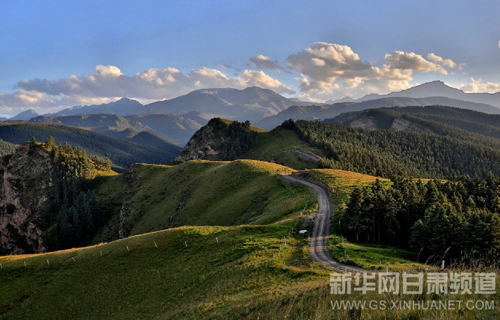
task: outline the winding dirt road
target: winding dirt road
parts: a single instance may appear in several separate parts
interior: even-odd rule
[[[305,185],[316,190],[318,203],[318,213],[315,219],[314,226],[309,249],[311,255],[314,260],[326,267],[340,271],[355,273],[373,273],[373,271],[340,263],[334,260],[331,256],[328,249],[328,244],[330,228],[330,205],[327,193],[323,188],[315,184],[302,180],[296,178],[289,175],[281,175],[284,179]]]

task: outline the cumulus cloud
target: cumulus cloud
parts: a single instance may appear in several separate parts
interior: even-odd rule
[[[442,74],[447,74],[447,71],[440,65],[429,61],[424,58],[420,55],[413,53],[414,52],[407,53],[400,51],[396,51],[392,54],[386,54],[385,58],[389,63],[389,69],[405,70],[416,71],[426,73],[433,71],[438,72]],[[434,57],[441,58],[436,56]]]
[[[471,83],[464,85],[463,83],[460,87],[460,89],[464,91],[464,92],[471,93],[483,92],[494,93],[500,92],[500,84],[496,83],[489,82],[483,83],[481,78],[477,80],[472,77],[471,78]]]
[[[433,53],[429,53],[427,57],[431,60],[433,61],[449,68],[454,68],[458,65],[450,59],[444,59],[441,57]]]
[[[283,71],[287,72],[284,68],[280,66],[277,60],[272,60],[268,57],[263,55],[258,55],[258,56],[250,58],[249,61],[250,61],[250,65],[256,67],[256,68],[265,70],[265,69],[278,71],[279,72]]]
[[[447,68],[454,68],[458,65],[450,59],[444,59],[433,53],[429,54],[427,58],[413,52],[395,51],[384,56],[384,61],[381,65],[362,60],[349,46],[322,42],[318,42],[300,52],[290,55],[286,60],[289,66],[301,73],[301,77],[296,79],[300,85],[301,97],[308,100],[337,98],[347,95],[358,96],[368,93],[384,93],[406,89],[410,87],[414,72],[426,73],[433,72],[447,75]]]
[[[58,108],[82,104],[104,103],[116,100],[121,97],[128,97],[147,101],[173,98],[196,89],[215,87],[229,87],[241,89],[251,86],[257,86],[273,90],[282,94],[295,94],[293,88],[284,84],[261,71],[245,70],[240,74],[233,77],[229,77],[219,70],[204,67],[184,73],[175,68],[168,68],[162,69],[154,68],[138,73],[133,76],[128,76],[122,73],[118,67],[97,65],[92,75],[86,75],[79,77],[73,75],[67,78],[54,80],[41,79],[23,80],[16,84],[17,91],[13,93],[0,93],[0,111],[15,108],[22,110],[31,107],[37,107],[37,110]]]

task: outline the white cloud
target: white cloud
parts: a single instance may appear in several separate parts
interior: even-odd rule
[[[426,60],[420,55],[413,53],[414,52],[407,53],[400,51],[396,51],[392,54],[386,54],[385,59],[389,62],[389,66],[391,69],[408,70],[421,72],[426,73],[433,71],[438,72],[443,74],[447,74],[446,70],[441,66],[435,63]]]
[[[273,78],[261,71],[246,70],[238,77],[234,79],[239,83],[238,87],[240,88],[252,86],[256,86],[265,88],[281,93],[294,94],[295,92],[292,88],[283,84],[278,80]]]
[[[427,57],[431,60],[433,61],[449,68],[454,68],[458,65],[450,59],[443,59],[442,57],[438,56],[433,53],[429,53]]]
[[[341,98],[347,95],[352,96],[360,96],[370,93],[387,93],[393,91],[398,91],[409,88],[415,72],[426,73],[433,72],[446,75],[448,71],[444,68],[454,68],[458,65],[450,59],[444,59],[431,52],[428,56],[428,60],[422,56],[412,52],[395,51],[391,54],[386,54],[382,65],[362,60],[349,46],[322,42],[318,42],[300,52],[290,55],[286,60],[289,66],[301,73],[301,77],[296,79],[299,83],[301,98],[318,99],[323,100]],[[460,68],[466,66],[460,64]]]
[[[95,67],[96,75],[100,76],[104,78],[116,78],[123,75],[120,69],[114,66],[107,66],[99,65]]]
[[[470,83],[466,85],[462,84],[459,88],[465,92],[470,93],[482,92],[495,93],[500,92],[500,84],[496,83],[489,82],[483,83],[481,79],[476,80],[472,76],[471,79],[471,83]]]
[[[273,90],[279,93],[295,94],[293,88],[284,84],[261,71],[245,70],[238,75],[230,77],[219,70],[204,67],[184,73],[175,68],[168,68],[162,69],[154,68],[138,73],[133,76],[124,75],[118,67],[98,65],[92,75],[86,75],[79,77],[73,75],[67,78],[54,80],[36,79],[19,81],[16,85],[18,91],[10,94],[6,93],[0,93],[0,108],[6,111],[8,107],[20,110],[33,107],[40,112],[69,106],[104,103],[116,100],[121,97],[127,97],[137,99],[141,101],[149,101],[173,98],[197,89],[219,87],[228,87],[243,89],[249,86],[257,86]]]

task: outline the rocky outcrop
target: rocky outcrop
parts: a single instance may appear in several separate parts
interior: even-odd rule
[[[118,233],[120,239],[128,237],[130,235],[133,226],[126,219],[133,213],[134,207],[126,200],[133,197],[134,192],[135,188],[129,187],[124,190],[123,195],[124,202],[120,210],[119,219],[119,226]],[[126,184],[131,186],[138,181],[140,181],[142,177],[139,173],[140,164],[133,164],[129,169],[123,176]],[[139,189],[143,187],[141,186]]]
[[[432,131],[420,125],[401,118],[395,118],[389,129],[392,130],[400,131],[417,132],[422,132],[429,133]]]
[[[428,133],[433,132],[421,125],[400,117],[395,117],[390,124],[382,125],[378,125],[376,119],[370,115],[369,117],[365,117],[359,118],[353,121],[349,125],[352,127],[374,130],[379,129],[386,129],[400,131],[417,132]]]
[[[17,254],[31,252],[44,252],[48,250],[43,238],[44,230],[43,230],[46,208],[51,193],[53,166],[49,153],[40,147],[31,148],[27,142],[17,149],[14,155],[3,157],[0,166],[0,254]]]
[[[369,117],[365,118],[361,118],[354,121],[350,123],[351,128],[352,127],[366,129],[378,129],[373,118],[374,117]]]
[[[201,160],[213,158],[216,158],[220,151],[218,147],[225,139],[224,134],[222,134],[222,130],[226,128],[227,124],[220,119],[214,117],[208,124],[197,131],[191,138],[180,154],[173,160],[178,163],[185,162],[191,160]]]

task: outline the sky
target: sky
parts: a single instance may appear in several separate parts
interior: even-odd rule
[[[341,99],[346,96],[358,98],[371,93],[382,94],[405,89],[426,82],[438,80],[467,92],[500,92],[500,1],[344,1],[294,1],[91,1],[19,1],[3,0],[0,12],[0,114],[12,116],[31,107],[41,114],[56,111],[69,106],[108,103],[123,97],[130,97],[144,103],[173,98],[197,89],[227,87],[240,89],[255,86],[271,89],[287,97],[296,97],[305,101],[321,101]]]

